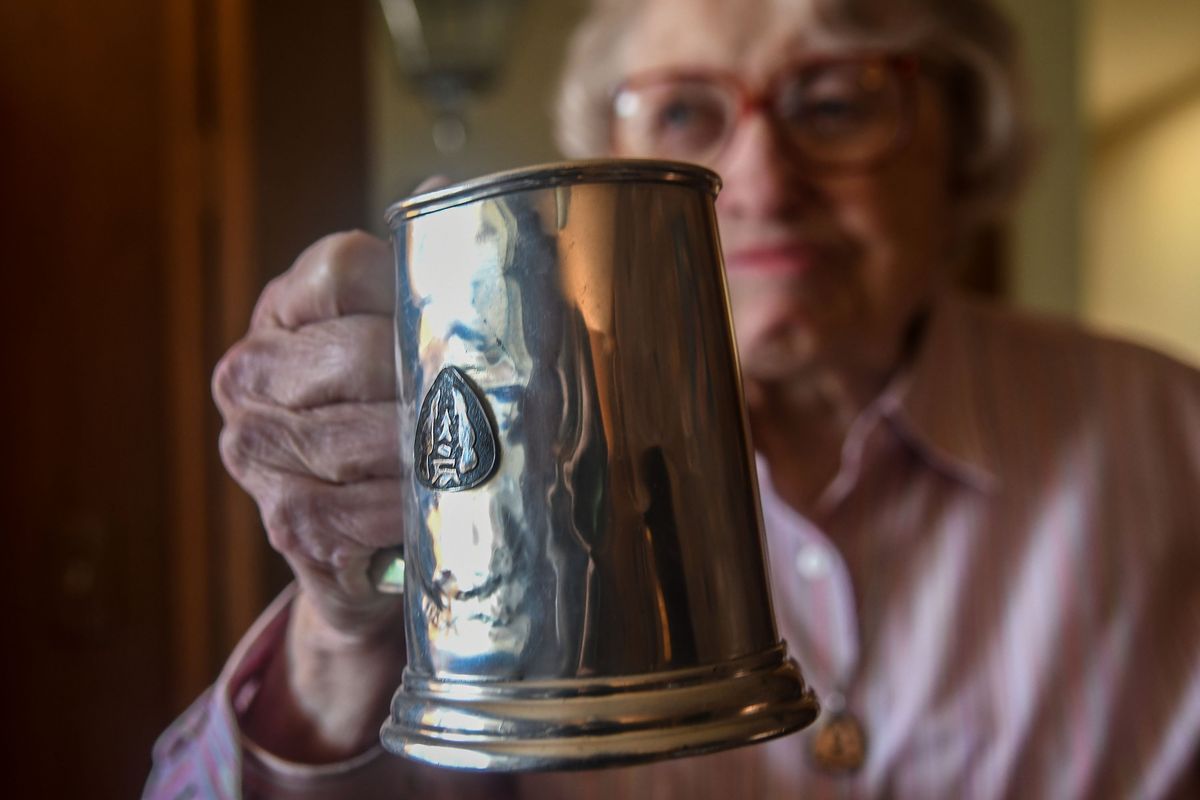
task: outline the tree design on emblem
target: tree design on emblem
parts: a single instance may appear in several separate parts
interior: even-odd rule
[[[490,420],[477,393],[462,372],[454,367],[447,367],[437,376],[421,407],[416,445],[417,477],[427,488],[450,491],[472,488],[488,478],[496,463],[496,443]]]

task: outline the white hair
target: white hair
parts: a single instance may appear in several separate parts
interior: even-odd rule
[[[1010,212],[1028,170],[1032,147],[1016,35],[1008,19],[988,0],[774,0],[782,5],[804,4],[824,33],[902,48],[925,58],[934,68],[951,122],[955,151],[952,156],[952,177],[970,227],[1002,218]],[[598,157],[608,155],[614,84],[622,78],[628,34],[648,0],[593,0],[591,11],[576,30],[570,42],[556,105],[556,130],[560,148],[568,157]]]

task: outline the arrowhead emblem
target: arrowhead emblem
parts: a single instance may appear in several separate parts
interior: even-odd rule
[[[440,372],[429,389],[421,405],[414,448],[417,480],[425,487],[437,491],[459,491],[474,488],[488,479],[495,469],[498,459],[496,436],[489,416],[484,409],[484,400],[463,372],[449,365]]]

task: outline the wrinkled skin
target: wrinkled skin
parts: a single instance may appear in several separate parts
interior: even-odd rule
[[[365,233],[357,232],[326,236],[303,253],[290,270],[270,283],[257,304],[248,334],[225,355],[216,369],[212,389],[225,422],[220,440],[222,456],[231,474],[256,500],[272,546],[288,560],[304,595],[323,619],[348,635],[370,637],[394,620],[398,599],[375,592],[366,579],[369,558],[377,549],[400,543],[395,371],[392,353],[392,264],[390,247]]]
[[[247,335],[224,356],[214,374],[213,391],[225,423],[219,445],[229,473],[256,499],[271,545],[282,554],[294,572],[300,590],[289,621],[286,658],[276,658],[243,722],[247,734],[275,754],[310,764],[340,759],[371,746],[404,662],[401,612],[399,596],[376,593],[367,577],[371,554],[402,539],[398,487],[396,387],[392,342],[393,271],[390,247],[363,232],[327,236],[305,251],[287,272],[270,283],[259,299]]]

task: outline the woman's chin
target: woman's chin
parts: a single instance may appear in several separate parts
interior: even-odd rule
[[[792,328],[763,338],[752,338],[739,344],[739,358],[743,375],[748,381],[773,382],[791,377],[803,372],[812,365],[817,354],[816,337],[809,331],[799,328]]]

